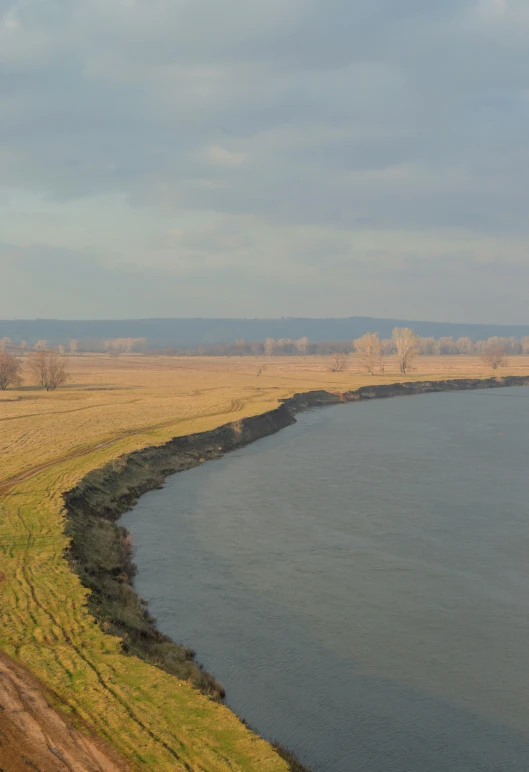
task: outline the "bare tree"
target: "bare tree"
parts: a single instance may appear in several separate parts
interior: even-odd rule
[[[105,341],[104,345],[105,351],[107,351],[110,357],[117,357],[125,350],[122,344],[121,339],[116,339],[114,340],[109,340]]]
[[[462,337],[457,340],[456,345],[458,350],[461,355],[472,355],[474,352],[474,345],[472,341],[469,337]]]
[[[508,337],[509,344],[508,349],[508,353],[515,355],[520,355],[522,352],[522,345],[521,341],[513,337]]]
[[[500,346],[488,343],[483,348],[480,357],[484,364],[494,370],[504,366],[508,363],[507,362],[504,350]]]
[[[347,366],[348,362],[348,358],[346,354],[342,352],[337,352],[332,356],[331,363],[329,369],[332,372],[344,372]]]
[[[115,351],[114,345],[114,341],[110,340],[106,340],[105,342],[104,340],[104,348],[105,352],[107,352],[110,357],[117,356],[118,356],[118,352]]]
[[[420,353],[423,355],[434,355],[436,352],[436,341],[434,337],[430,336],[431,337],[420,337],[419,339]]]
[[[374,375],[376,366],[381,367],[381,344],[378,333],[367,333],[354,341],[354,349],[359,355],[369,374]]]
[[[264,346],[264,352],[266,356],[272,356],[274,352],[276,344],[275,340],[270,337],[265,339]]]
[[[70,342],[69,347],[71,355],[75,355],[78,349],[78,340],[74,339],[73,338]]]
[[[9,337],[5,336],[4,337],[0,339],[0,352],[4,352],[9,345],[11,344],[11,340]]]
[[[14,356],[5,352],[0,352],[0,390],[5,390],[10,386],[19,387],[22,383],[22,379],[20,375],[21,367],[21,361]]]
[[[308,337],[304,336],[294,341],[294,346],[297,354],[301,356],[305,356],[308,352],[309,341]]]
[[[502,349],[505,354],[512,354],[516,355],[522,352],[522,344],[513,337],[504,337],[494,336],[489,338],[487,342],[488,346],[498,346]]]
[[[289,349],[292,343],[291,339],[280,338],[275,343],[275,353],[282,355],[289,353]]]
[[[69,377],[66,358],[54,350],[49,349],[42,351],[38,351],[31,355],[29,362],[29,366],[37,384],[43,387],[48,391],[53,391],[67,381]]]
[[[129,354],[133,352],[135,348],[138,350],[142,350],[146,348],[147,338],[117,338],[112,340],[108,340],[104,342],[104,350],[109,353],[109,356],[116,357],[122,354]]]
[[[525,354],[529,354],[529,336],[524,336],[521,341],[522,349],[522,353]]]
[[[436,344],[436,353],[440,355],[448,355],[458,353],[457,347],[455,342],[451,336],[446,336],[439,338]]]
[[[405,375],[412,366],[414,359],[419,355],[420,351],[418,338],[410,328],[395,328],[393,331],[393,340],[395,345],[400,372]]]
[[[37,351],[41,350],[45,350],[47,347],[47,341],[45,340],[40,340],[35,344],[34,349]]]

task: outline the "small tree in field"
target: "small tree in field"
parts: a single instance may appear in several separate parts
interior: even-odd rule
[[[395,328],[393,331],[393,339],[396,351],[399,369],[402,374],[406,374],[412,366],[414,359],[419,355],[420,351],[419,340],[410,328]]]
[[[376,366],[381,366],[381,357],[382,353],[381,344],[378,333],[367,333],[354,341],[354,348],[360,357],[369,374],[374,375]]]
[[[46,389],[46,391],[53,391],[68,381],[67,359],[55,350],[42,350],[34,353],[29,360],[29,366],[33,374],[35,382]]]
[[[347,366],[347,355],[342,352],[336,352],[331,359],[331,363],[329,368],[331,372],[344,372]]]
[[[21,362],[14,356],[4,352],[0,352],[0,390],[6,390],[9,386],[18,387],[22,384],[22,379],[20,375],[21,367]]]
[[[484,364],[494,370],[504,366],[508,363],[507,362],[504,350],[500,346],[496,345],[486,344],[482,350],[480,357]]]

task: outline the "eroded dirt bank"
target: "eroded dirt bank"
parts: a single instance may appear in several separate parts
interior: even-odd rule
[[[340,403],[418,394],[529,385],[529,376],[510,376],[485,379],[460,379],[433,381],[407,382],[367,386],[341,394],[319,391],[297,394],[272,411],[222,426],[214,430],[175,438],[158,447],[148,447],[124,456],[99,469],[90,472],[75,488],[64,495],[69,532],[73,540],[69,558],[78,570],[81,546],[78,542],[84,524],[92,518],[102,518],[114,522],[133,506],[141,495],[160,486],[167,476],[193,467],[277,432],[295,422],[295,414],[306,409]]]
[[[0,772],[26,772],[33,769],[42,772],[53,772],[66,770],[88,772],[117,772],[130,769],[129,765],[112,749],[99,739],[68,724],[49,703],[54,701],[40,682],[24,669],[0,652]]]
[[[135,655],[177,676],[191,681],[195,686],[216,699],[223,699],[223,687],[195,661],[193,651],[175,643],[158,631],[145,603],[137,595],[133,587],[135,569],[130,541],[127,531],[116,523],[123,513],[130,509],[141,495],[160,486],[167,476],[193,467],[276,432],[294,423],[296,413],[308,408],[345,402],[416,394],[502,387],[529,384],[529,377],[512,376],[503,378],[430,381],[365,386],[355,391],[339,394],[317,391],[296,395],[272,411],[225,425],[211,431],[176,438],[159,447],[149,447],[124,456],[105,466],[89,473],[76,488],[64,495],[67,517],[66,531],[73,541],[67,558],[85,586],[91,590],[89,609],[104,630],[122,638],[124,651]],[[289,759],[292,770],[301,770],[294,760]]]
[[[497,376],[486,379],[481,378],[475,379],[453,379],[396,383],[360,387],[355,391],[347,392],[343,395],[346,401],[353,401],[428,393],[497,388],[529,385],[529,376]]]

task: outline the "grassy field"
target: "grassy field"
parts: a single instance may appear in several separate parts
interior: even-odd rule
[[[56,696],[57,707],[73,720],[78,716],[115,747],[134,767],[152,770],[287,770],[270,746],[250,732],[227,708],[208,699],[185,683],[133,657],[122,655],[119,641],[101,631],[86,611],[86,592],[62,556],[68,543],[63,533],[63,492],[73,487],[87,472],[137,448],[163,443],[171,437],[211,429],[225,423],[268,410],[293,393],[321,388],[340,393],[366,384],[402,381],[391,361],[384,376],[367,376],[353,356],[345,373],[329,373],[329,362],[319,358],[150,358],[131,356],[115,359],[88,355],[70,359],[71,383],[51,395],[29,386],[17,391],[0,392],[0,569],[4,577],[0,584],[0,649],[30,669]],[[410,380],[490,376],[478,358],[436,357],[419,359]],[[515,357],[500,375],[529,374],[529,358]]]

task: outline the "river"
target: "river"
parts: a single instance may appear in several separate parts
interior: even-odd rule
[[[121,521],[133,534],[138,572],[135,584],[163,631],[196,650],[198,660],[226,686],[228,704],[262,734],[292,748],[314,772],[527,772],[529,765],[529,387],[423,395],[334,406],[300,414],[296,425],[217,460],[168,479],[164,488],[146,495]]]

